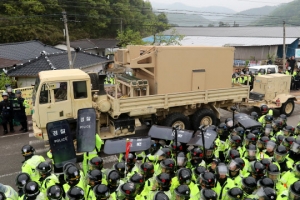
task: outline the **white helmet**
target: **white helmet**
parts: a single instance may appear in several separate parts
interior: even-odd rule
[[[2,94],[2,98],[4,96],[8,96],[8,93],[7,92],[3,92]]]

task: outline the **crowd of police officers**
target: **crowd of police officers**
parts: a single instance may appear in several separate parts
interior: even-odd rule
[[[212,129],[219,135],[209,148],[204,149],[199,146],[190,146],[177,142],[161,140],[153,138],[151,148],[144,152],[138,153],[130,152],[125,162],[125,156],[121,154],[118,162],[113,165],[112,169],[103,169],[103,160],[100,156],[100,150],[103,143],[100,137],[96,133],[96,145],[94,151],[85,153],[82,168],[73,163],[64,164],[61,175],[54,174],[51,161],[45,161],[44,157],[35,154],[34,148],[29,145],[23,146],[21,150],[25,159],[22,166],[22,172],[16,178],[17,192],[9,186],[0,184],[0,199],[53,199],[57,200],[68,199],[74,200],[91,199],[145,199],[166,200],[170,199],[231,200],[245,199],[268,200],[283,199],[296,200],[300,199],[300,136],[300,123],[295,128],[287,124],[287,118],[284,114],[277,118],[273,118],[273,111],[263,104],[261,107],[262,117],[255,112],[251,112],[251,117],[262,124],[262,129],[255,128],[247,131],[242,127],[237,125],[232,118],[228,118],[217,126],[208,126],[205,130]],[[47,155],[51,159],[52,157],[50,150]]]
[[[16,90],[16,91],[17,92],[13,93],[11,86],[7,84],[6,87],[6,91],[2,93],[2,97],[3,99],[0,103],[0,114],[2,122],[3,129],[4,131],[3,133],[4,135],[8,133],[8,129],[7,125],[9,124],[10,131],[11,133],[15,132],[14,127],[14,122],[18,122],[20,123],[22,127],[21,127],[20,131],[24,132],[28,132],[27,118],[26,114],[25,109],[29,107],[28,101],[24,99],[20,90]]]

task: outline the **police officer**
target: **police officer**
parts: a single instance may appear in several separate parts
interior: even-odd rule
[[[143,196],[141,194],[144,188],[145,184],[145,180],[143,175],[139,173],[137,173],[133,174],[130,178],[129,181],[135,184],[136,190],[136,195],[137,193],[136,199],[143,199]]]
[[[20,90],[17,90],[16,93],[16,98],[12,101],[13,103],[13,108],[14,118],[18,121],[19,121],[22,127],[21,127],[20,131],[27,132],[28,130],[27,122],[27,118],[25,109],[30,107],[29,106],[28,101],[23,98],[22,98],[21,94],[22,94]]]
[[[97,200],[113,200],[113,198],[111,197],[109,188],[106,185],[102,184],[98,184],[100,185],[96,185],[93,190],[96,198],[94,199]]]
[[[136,164],[136,155],[133,153],[129,153],[128,156],[126,164],[126,174],[127,172],[126,176],[129,177],[130,177],[135,173],[133,172],[138,172],[138,168],[139,169],[137,165]],[[125,161],[125,154],[122,159],[122,161],[126,162]]]
[[[117,196],[117,199],[124,199],[131,200],[135,200],[136,194],[136,188],[134,183],[130,182],[126,183],[124,183],[124,184],[120,186]]]
[[[294,169],[293,171],[289,171],[282,175],[281,179],[280,180],[281,184],[286,188],[290,187],[291,184],[295,182],[299,179],[300,179],[300,163],[299,163],[295,165],[293,169]]]
[[[158,192],[156,192],[152,200],[170,200],[170,199],[164,192],[160,191]]]
[[[6,200],[7,199],[4,193],[0,192],[0,200]]]
[[[253,177],[249,176],[250,177],[243,178],[241,182],[241,189],[242,189],[244,193],[244,197],[246,197],[252,194],[257,188],[257,183],[255,179]]]
[[[234,187],[229,189],[224,197],[221,196],[219,199],[226,200],[234,200],[243,199],[244,195],[244,194],[243,190],[237,187]]]
[[[102,173],[100,170],[96,169],[92,170],[89,170],[87,174],[88,181],[87,182],[88,184],[85,190],[85,198],[88,199],[95,199],[95,195],[93,191],[93,189],[96,185],[101,184],[102,184]],[[105,182],[103,184],[107,184],[106,180],[104,180]]]
[[[285,146],[281,145],[279,145],[276,149],[274,153],[274,157],[273,158],[274,164],[277,164],[279,166],[280,170],[281,173],[286,172],[293,169],[293,161],[287,158],[288,152]]]
[[[7,84],[4,86],[6,87],[6,91],[8,95],[8,99],[11,100],[15,99],[15,93],[12,92],[12,89],[11,85]]]
[[[44,200],[46,199],[45,195],[41,192],[40,192],[38,183],[34,181],[31,181],[27,183],[26,184],[24,187],[24,195],[20,198],[18,199],[22,199],[39,200]]]
[[[292,144],[290,148],[290,151],[288,157],[296,163],[300,161],[300,138],[296,138],[296,139]]]
[[[279,194],[285,190],[286,189],[280,180],[279,181],[280,176],[280,172],[279,167],[275,164],[271,163],[267,169],[267,177],[273,180],[275,184],[275,188],[273,189],[275,189],[277,194]],[[287,173],[283,175],[284,177]]]
[[[31,181],[29,174],[25,173],[20,173],[16,178],[16,185],[18,189],[18,196],[20,197],[24,195],[23,189],[26,183],[30,181]]]
[[[118,171],[119,175],[120,175],[120,178],[125,180],[126,179],[125,170],[126,169],[125,162],[118,162],[114,164],[113,168],[117,171]]]
[[[116,192],[119,186],[120,185],[121,185],[125,182],[121,181],[120,173],[119,175],[118,171],[114,170],[110,170],[107,174],[107,185],[109,189],[109,191],[113,199],[116,199]]]
[[[245,166],[245,163],[243,159],[239,158],[234,158],[236,159],[232,159],[228,166],[229,174],[229,178],[233,180],[235,185],[238,186],[239,186],[241,182],[243,177],[243,173],[242,172]],[[248,173],[244,173],[247,174],[248,176]]]
[[[197,166],[202,166],[206,167],[206,164],[203,159],[204,155],[202,149],[197,147],[191,150],[191,159],[188,163],[187,166],[193,169],[194,168],[199,167]]]
[[[258,196],[259,199],[267,200],[271,200],[275,199],[273,200],[277,199],[277,195],[275,190],[273,188],[267,187],[261,187],[256,193],[255,195]]]
[[[288,190],[286,190],[279,195],[277,199],[280,200],[296,200],[300,199],[300,181],[297,181],[295,182],[290,186]]]
[[[53,185],[58,184],[59,184],[59,181],[55,174],[51,173],[52,171],[52,167],[50,163],[46,162],[41,162],[37,167],[38,172],[39,170],[40,176],[40,184],[41,186],[40,191],[44,193],[46,196],[47,189]]]
[[[227,176],[228,172],[228,168],[227,167],[224,163],[220,163],[217,167],[216,172],[216,180],[217,178],[216,185],[216,189],[215,191],[217,192],[218,196],[222,198],[225,193],[227,193],[227,190],[235,186],[234,181]]]
[[[8,98],[8,94],[5,92],[3,92],[2,95],[3,101],[0,102],[0,111],[2,119],[2,125],[4,130],[4,134],[6,134],[8,133],[7,124],[8,122],[10,127],[10,132],[12,133],[14,132],[13,121],[13,110],[12,103]]]
[[[84,197],[84,190],[82,188],[75,186],[73,187],[71,187],[67,193],[67,197],[71,200],[82,200],[86,199]]]
[[[11,186],[5,185],[4,185],[0,183],[0,192],[4,194],[7,199],[10,199],[14,200],[18,199],[18,194]]]
[[[154,191],[156,190],[164,192],[171,200],[172,198],[172,194],[170,190],[171,184],[171,178],[172,178],[170,174],[166,173],[162,173],[156,176],[156,181],[157,181],[155,185],[153,186],[152,191]],[[150,192],[147,199],[152,199],[155,194],[155,192]]]
[[[79,187],[84,191],[86,185],[84,179],[81,175],[80,170],[74,165],[68,164],[67,166],[67,163],[64,167],[64,178],[66,182],[63,186],[63,188],[66,194],[69,190],[69,189],[75,186]]]
[[[251,165],[250,168],[250,173],[252,177],[256,179],[256,181],[257,181],[263,177],[265,175],[266,171],[266,167],[259,161],[255,161],[249,164]]]
[[[64,192],[62,188],[58,185],[53,185],[47,189],[47,196],[48,200],[64,200],[63,195],[64,197]]]
[[[195,185],[192,181],[192,171],[190,169],[184,168],[182,168],[178,170],[177,175],[176,177],[172,179],[172,184],[170,190],[172,191],[180,185],[187,185],[193,193],[190,195],[196,196],[199,191],[197,186],[194,190]]]
[[[216,192],[210,189],[205,189],[205,188],[201,190],[200,193],[199,198],[197,199],[204,200],[217,200],[218,198],[218,196]]]
[[[40,176],[40,175],[36,169],[38,165],[39,164],[45,161],[44,157],[37,155],[35,155],[35,150],[32,146],[28,145],[24,145],[21,150],[22,154],[25,159],[23,162],[22,168],[22,172],[26,173],[30,175],[32,181],[34,181],[39,182]]]
[[[189,200],[190,198],[190,192],[191,194],[190,188],[186,185],[180,185],[173,191],[175,191],[175,195],[176,195],[175,199],[178,200]]]

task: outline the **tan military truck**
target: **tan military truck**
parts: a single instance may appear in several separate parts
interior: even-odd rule
[[[289,75],[275,73],[275,74],[262,75],[256,76],[253,84],[253,88],[250,92],[249,97],[245,101],[241,103],[241,106],[251,107],[255,107],[259,108],[263,104],[268,105],[269,108],[277,109],[280,110],[280,113],[289,116],[293,113],[295,105],[294,101],[298,100],[292,95],[290,95],[291,76]]]
[[[234,48],[228,47],[196,47],[166,46],[128,46],[127,48],[118,50],[115,54],[114,63],[98,74],[92,73],[86,73],[78,69],[45,71],[40,72],[35,85],[33,97],[34,101],[33,128],[35,136],[47,140],[46,123],[53,121],[67,119],[74,130],[76,126],[77,113],[78,109],[95,107],[97,114],[97,130],[102,139],[106,139],[134,134],[137,127],[143,124],[158,124],[168,126],[178,126],[182,129],[197,129],[200,124],[216,124],[220,117],[219,108],[227,108],[234,104],[243,102],[249,97],[249,86],[233,86],[231,82]],[[110,84],[104,84],[108,78],[115,78]],[[65,95],[61,92],[64,88]]]

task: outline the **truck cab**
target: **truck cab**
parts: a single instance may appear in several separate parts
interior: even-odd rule
[[[91,85],[90,76],[86,73],[78,69],[79,70],[62,70],[44,71],[40,72],[37,78],[33,93],[33,103],[34,109],[32,118],[33,122],[33,126],[35,137],[42,139],[47,140],[47,136],[45,128],[47,123],[64,119],[66,119],[72,124],[77,117],[77,111],[82,108],[92,108],[92,102]]]

